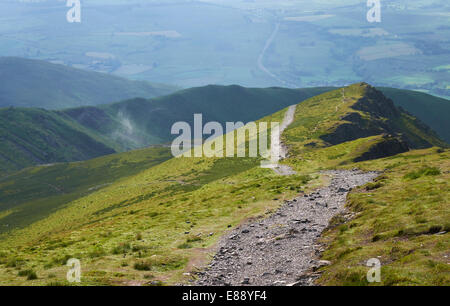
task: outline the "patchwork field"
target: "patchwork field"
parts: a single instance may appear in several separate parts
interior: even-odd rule
[[[448,5],[445,0],[422,1],[392,1],[382,5],[382,19],[380,23],[369,23],[366,18],[368,9],[366,3],[360,0],[330,1],[183,1],[146,1],[142,0],[124,1],[93,0],[83,4],[81,24],[70,24],[64,19],[68,9],[61,1],[52,0],[40,2],[3,1],[0,5],[0,11],[11,12],[8,17],[0,18],[0,54],[47,60],[75,67],[80,67],[160,83],[165,83],[183,87],[201,86],[209,84],[236,84],[255,87],[286,86],[297,88],[320,86],[342,86],[362,80],[375,85],[420,90],[448,98],[449,70],[434,68],[448,65],[449,33]],[[261,69],[259,58],[268,46],[261,61],[266,69]],[[424,77],[416,81],[410,75]],[[278,26],[277,34],[272,36]]]

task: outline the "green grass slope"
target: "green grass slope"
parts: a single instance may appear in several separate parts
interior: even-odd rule
[[[66,260],[73,257],[81,260],[83,285],[170,284],[188,281],[194,271],[207,262],[208,258],[222,234],[248,219],[272,213],[284,201],[327,182],[319,170],[346,167],[371,167],[378,170],[399,167],[405,171],[382,180],[383,187],[376,185],[364,186],[369,190],[380,190],[380,205],[370,202],[365,206],[355,206],[358,212],[372,219],[379,212],[384,220],[371,219],[366,223],[359,221],[351,228],[361,229],[364,237],[378,245],[380,252],[375,256],[385,256],[391,238],[400,232],[402,240],[418,237],[414,244],[428,238],[431,225],[446,228],[448,204],[448,162],[448,149],[431,149],[406,153],[407,157],[392,157],[388,165],[379,160],[368,163],[353,161],[376,148],[387,154],[394,154],[396,150],[386,151],[381,144],[390,144],[409,140],[414,145],[441,143],[426,127],[416,123],[415,118],[404,116],[399,110],[376,107],[391,105],[388,100],[382,99],[365,84],[356,84],[345,88],[345,100],[341,89],[309,99],[298,105],[293,125],[286,130],[283,137],[291,148],[290,157],[284,161],[299,171],[295,176],[279,176],[269,169],[261,169],[258,158],[173,158],[149,167],[136,163],[133,169],[142,169],[116,180],[103,177],[104,167],[93,169],[89,176],[98,177],[98,183],[79,183],[83,190],[95,189],[85,193],[77,191],[77,184],[72,185],[72,175],[78,180],[87,172],[79,171],[72,173],[64,168],[73,164],[61,165],[53,172],[42,167],[28,169],[0,181],[5,210],[0,211],[0,226],[7,229],[0,236],[0,284],[33,285],[65,285]],[[385,261],[385,272],[391,267],[396,269],[396,275],[407,274],[410,266],[416,269],[413,276],[418,284],[449,283],[444,273],[434,279],[424,277],[436,270],[446,272],[442,250],[447,247],[445,240],[430,240],[430,244],[424,244],[423,257],[429,253],[433,262],[421,257],[407,268],[402,267],[408,259],[401,257],[403,249]],[[356,248],[365,247],[359,236],[339,228],[339,232],[347,235],[344,240],[330,234],[328,242],[329,257],[333,264],[322,282],[335,283],[334,273],[341,272],[348,263],[362,278],[364,255],[360,260],[348,261]],[[322,138],[336,133],[341,125],[360,124],[364,134],[358,138],[354,135],[337,143]],[[405,193],[406,183],[397,184],[399,178],[414,186],[426,179],[433,178],[415,193]],[[55,189],[67,185],[77,196],[66,198]],[[286,111],[282,110],[261,120],[266,121],[281,121]],[[417,228],[408,218],[420,218],[421,212],[429,208],[433,210],[422,220],[417,219]],[[46,206],[50,197],[52,202],[41,215],[32,220],[32,212]],[[333,255],[334,249],[350,246],[340,257]],[[409,216],[403,216],[410,202],[414,201],[414,210]],[[356,121],[343,120],[355,112],[362,117]],[[126,164],[122,163],[121,173],[128,173]],[[398,139],[397,132],[405,134],[406,140]],[[27,277],[29,271],[36,273],[36,279]],[[382,134],[367,135],[366,131],[376,131]],[[419,192],[422,203],[414,198]],[[388,128],[392,136],[383,136]],[[417,233],[413,237],[403,233]],[[352,274],[350,279],[359,279]]]
[[[111,75],[77,69],[58,64],[54,64],[43,61],[12,57],[0,57],[0,107],[12,106],[21,107],[36,107],[50,109],[59,109],[87,105],[95,105],[108,103],[136,97],[150,98],[167,94],[174,92],[177,88],[170,86],[150,83],[142,81],[133,81]]]
[[[171,158],[170,148],[148,148],[135,151],[105,156],[86,161],[69,163],[58,163],[50,165],[31,167],[0,179],[0,215],[5,212],[11,212],[0,221],[0,233],[18,228],[22,228],[34,222],[43,218],[77,198],[87,195],[114,183],[119,180],[133,175],[140,172],[144,169],[148,169]]]
[[[112,104],[104,105],[97,107],[83,107],[61,111],[82,125],[91,129],[108,138],[113,142],[118,142],[122,145],[124,150],[135,149],[146,145],[167,142],[174,138],[170,133],[170,128],[174,122],[181,121],[192,123],[194,113],[202,113],[204,122],[217,121],[223,125],[228,121],[252,121],[275,112],[282,108],[295,104],[333,89],[328,87],[320,88],[293,89],[277,88],[246,88],[239,86],[225,86],[211,85],[183,90],[170,95],[148,100],[142,99],[134,99]],[[435,97],[427,95],[420,95],[409,103],[413,109],[423,109],[426,114],[427,105],[437,105]],[[392,89],[383,89],[395,96],[395,105],[408,101],[410,96],[415,96],[416,92]],[[439,114],[437,111],[433,113],[440,118],[433,122],[447,122],[445,112]],[[403,118],[398,118],[402,126],[412,117],[402,111]],[[446,127],[450,127],[448,123],[440,123],[441,131]],[[423,146],[429,145],[425,142],[415,140]],[[428,115],[424,115],[425,120],[431,121]],[[389,105],[390,109],[394,109],[393,105]],[[416,116],[422,120],[422,115]],[[410,135],[411,141],[415,136]],[[444,105],[450,104],[440,101]],[[414,125],[421,124],[416,121]],[[409,105],[404,109],[410,109]]]
[[[174,137],[170,134],[171,125],[178,121],[186,121],[192,124],[193,113],[202,113],[204,122],[217,121],[223,124],[228,121],[252,121],[272,113],[289,105],[295,104],[313,96],[329,91],[331,88],[290,89],[278,88],[259,89],[236,86],[219,86],[211,85],[179,91],[173,94],[148,100],[138,98],[117,103],[97,106],[89,106],[56,111],[14,109],[0,110],[0,123],[3,142],[0,146],[0,169],[4,175],[27,166],[45,163],[84,160],[113,152],[121,152],[156,144],[167,143]],[[436,120],[430,120],[428,105],[438,105],[434,97],[407,91],[392,89],[384,89],[396,96],[396,104],[408,101],[406,108],[410,106],[418,110],[422,110],[423,116],[428,122],[432,121],[439,125],[442,132],[448,125],[444,112],[439,112],[440,107],[432,107]],[[422,124],[408,114],[401,111],[401,116],[391,122],[401,126],[409,125],[405,132],[405,136],[414,147],[422,147],[439,142],[426,142],[427,135],[417,136],[426,129]],[[333,137],[339,134],[350,135],[352,127],[357,129],[353,138],[378,134],[377,128],[371,131],[369,126],[364,129],[366,134],[361,134],[360,125],[348,124],[341,127]],[[399,131],[397,126],[390,125],[384,132]],[[59,123],[47,130],[46,120]],[[392,112],[398,112],[390,105]],[[443,100],[440,105],[447,105]],[[413,134],[408,131],[416,129]],[[411,95],[416,99],[408,99]],[[355,121],[359,118],[349,118]],[[426,134],[433,133],[427,130]]]
[[[194,113],[204,113],[204,121],[218,121],[224,124],[228,121],[252,121],[296,103],[318,93],[324,92],[328,88],[316,88],[295,90],[278,88],[250,89],[237,86],[208,86],[180,91],[175,94],[150,100],[135,99],[113,104],[69,109],[61,111],[51,111],[42,109],[6,108],[0,110],[0,177],[28,166],[57,162],[80,161],[116,152],[121,152],[169,142],[171,138],[170,130],[173,123],[179,121],[192,121]]]
[[[269,169],[261,169],[257,158],[174,158],[150,168],[143,166],[141,172],[114,182],[95,191],[69,200],[62,195],[48,195],[47,187],[43,183],[49,181],[60,189],[61,184],[71,182],[71,174],[59,184],[58,176],[65,176],[66,171],[52,173],[40,167],[18,173],[15,177],[8,178],[2,181],[2,192],[11,196],[0,214],[1,227],[8,229],[0,237],[1,252],[0,263],[0,284],[65,284],[65,261],[72,256],[82,260],[84,284],[115,284],[146,283],[150,281],[169,283],[187,280],[184,271],[193,269],[193,265],[206,260],[208,251],[217,241],[221,234],[249,217],[263,215],[279,205],[286,199],[303,190],[308,182],[314,183],[314,177],[299,175],[288,177],[277,176]],[[30,212],[47,204],[50,197],[54,204],[36,219],[29,219]],[[18,272],[31,269],[36,272],[37,279],[29,280]],[[284,110],[264,120],[281,120]],[[20,182],[28,178],[39,185],[28,186]],[[14,203],[16,198],[23,199],[24,203],[17,206],[13,204],[6,207],[7,203]],[[47,178],[39,174],[33,175],[34,171],[45,171]]]
[[[409,114],[397,109],[378,91],[366,84],[356,84],[309,99],[298,105],[294,122],[285,132],[283,136],[290,149],[290,157],[284,162],[301,172],[315,170],[350,168],[383,171],[375,182],[352,191],[349,196],[347,207],[355,217],[349,219],[348,215],[336,216],[321,241],[328,246],[322,257],[332,262],[331,266],[322,268],[323,274],[319,280],[320,285],[370,285],[365,277],[369,268],[365,264],[371,258],[379,258],[382,264],[381,275],[382,282],[373,285],[449,285],[450,268],[448,264],[450,203],[450,192],[448,176],[450,172],[449,150],[444,148],[420,149],[424,147],[437,146],[448,147],[429,128]],[[419,149],[403,153],[408,147]]]
[[[323,259],[332,261],[332,265],[322,269],[323,274],[319,281],[320,285],[382,285],[386,286],[401,285],[431,285],[448,286],[450,282],[450,270],[449,259],[450,241],[449,237],[450,227],[450,150],[433,149],[417,150],[378,160],[353,164],[346,167],[356,167],[366,170],[385,170],[375,182],[352,191],[348,198],[347,208],[356,216],[350,220],[344,216],[337,216],[322,239],[329,246],[323,255]],[[368,270],[366,263],[371,258],[378,258],[381,263],[381,283],[368,283],[366,277]]]

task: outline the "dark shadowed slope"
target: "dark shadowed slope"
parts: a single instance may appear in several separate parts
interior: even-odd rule
[[[450,125],[449,121],[450,113],[450,101],[446,99],[430,95],[425,93],[414,91],[392,88],[379,87],[378,89],[382,91],[386,96],[394,101],[395,105],[401,107],[420,119],[429,126],[444,140],[448,143],[450,143]]]
[[[10,171],[17,170],[33,165],[51,163],[59,161],[73,161],[89,159],[103,155],[114,153],[114,150],[103,142],[99,136],[90,133],[84,128],[73,121],[67,120],[53,112],[42,109],[20,108],[4,108],[0,110],[0,177]]]
[[[87,107],[65,110],[64,113],[90,129],[92,129],[116,143],[120,143],[122,150],[134,149],[151,144],[169,142],[173,137],[170,133],[170,129],[173,123],[179,121],[186,121],[192,125],[193,114],[198,113],[203,114],[203,122],[217,121],[223,124],[228,121],[234,122],[239,121],[248,122],[275,112],[290,105],[296,104],[306,99],[334,89],[329,87],[298,89],[274,88],[246,88],[234,85],[226,86],[211,85],[209,86],[187,89],[165,96],[147,100],[143,99],[134,99],[112,104],[104,105],[95,108]],[[393,96],[394,105],[399,106],[410,112],[426,124],[438,130],[438,135],[445,140],[450,128],[447,118],[450,101],[432,96],[411,91],[392,89],[382,89]]]

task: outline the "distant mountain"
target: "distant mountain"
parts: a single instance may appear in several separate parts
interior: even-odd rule
[[[139,98],[96,107],[86,107],[64,110],[58,113],[68,116],[84,126],[100,134],[121,146],[121,150],[126,150],[138,148],[154,144],[166,143],[175,137],[170,133],[173,122],[184,121],[193,124],[193,114],[198,113],[203,114],[203,122],[216,121],[221,123],[238,121],[249,122],[273,113],[290,105],[298,103],[308,98],[327,91],[332,88],[289,89],[283,88],[247,88],[235,85],[227,86],[209,85],[209,86],[193,88],[179,91],[173,94],[148,100]]]
[[[393,100],[396,106],[399,106],[406,110],[413,115],[417,117],[429,126],[444,140],[448,143],[450,143],[450,125],[449,121],[450,111],[450,101],[446,99],[420,92],[393,88],[377,87],[380,90],[389,98]]]
[[[179,121],[192,122],[194,113],[202,113],[205,121],[217,121],[223,123],[230,121],[252,121],[313,96],[328,90],[330,88],[292,89],[277,88],[253,89],[236,86],[208,86],[180,91],[174,94],[149,100],[138,98],[113,104],[75,108],[58,111],[12,107],[0,109],[0,173],[4,174],[30,166],[40,164],[84,160],[108,154],[169,142],[173,137],[169,132],[173,123]]]
[[[12,106],[21,107],[36,107],[50,109],[60,109],[79,106],[104,104],[136,97],[150,98],[171,93],[178,89],[173,86],[154,84],[143,81],[133,81],[111,75],[77,69],[62,65],[36,60],[13,57],[0,57],[0,107]]]

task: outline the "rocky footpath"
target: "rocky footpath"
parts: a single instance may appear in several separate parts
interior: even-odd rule
[[[198,273],[197,285],[215,286],[220,285],[260,285],[264,286],[281,285],[312,285],[316,275],[310,272],[315,270],[321,266],[329,264],[329,262],[317,260],[317,256],[322,250],[317,241],[323,231],[328,225],[332,217],[345,211],[344,206],[348,192],[353,188],[367,183],[373,180],[378,174],[374,172],[363,172],[356,170],[341,170],[324,172],[332,177],[330,185],[320,189],[308,195],[303,195],[287,202],[272,215],[253,223],[243,225],[229,233],[219,244],[219,248],[211,263],[205,271]]]

